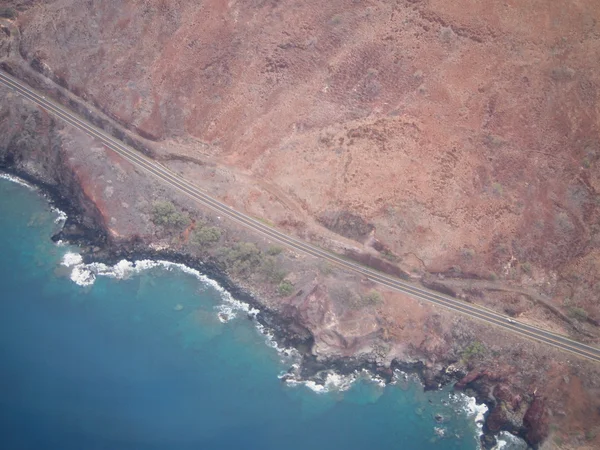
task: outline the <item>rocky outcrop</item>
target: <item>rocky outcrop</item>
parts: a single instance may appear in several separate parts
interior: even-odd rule
[[[525,437],[527,441],[535,445],[540,444],[547,437],[549,432],[548,417],[544,399],[536,396],[531,403],[523,419],[523,424],[526,430],[524,438]]]
[[[494,435],[501,431],[507,431],[523,438],[534,448],[538,448],[548,436],[548,431],[547,411],[544,405],[544,400],[534,394],[530,395],[522,392],[516,392],[514,384],[509,384],[506,374],[495,373],[485,370],[475,370],[468,374],[456,383],[455,388],[467,391],[472,389],[479,400],[487,405],[489,409],[484,426],[483,445],[490,449],[495,443]]]
[[[43,111],[25,106],[19,101],[11,101],[12,94],[3,88],[4,101],[0,103],[0,140],[0,169],[9,171],[43,188],[51,197],[56,204],[68,214],[68,220],[58,238],[64,237],[75,243],[86,243],[92,240],[100,245],[106,243],[107,236],[103,217],[94,203],[85,195],[75,171],[70,167],[63,149],[60,135],[62,127]]]

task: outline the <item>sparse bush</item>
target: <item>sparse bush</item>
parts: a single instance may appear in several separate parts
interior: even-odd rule
[[[282,253],[283,249],[282,247],[274,245],[271,245],[267,250],[267,254],[271,256],[276,256]]]
[[[492,184],[492,188],[495,194],[499,196],[502,196],[503,194],[503,188],[502,184],[498,183],[499,182],[495,182]]]
[[[381,295],[375,291],[371,291],[364,295],[360,295],[354,291],[345,286],[341,286],[331,290],[332,299],[341,304],[345,304],[351,309],[355,310],[367,307],[372,307],[380,305],[383,301]]]
[[[388,249],[384,249],[381,253],[382,256],[386,259],[392,262],[394,262],[398,260],[398,258]]]
[[[587,321],[588,317],[588,313],[583,308],[577,307],[569,307],[569,315],[573,318],[580,321],[584,322]]]
[[[573,222],[569,216],[566,212],[562,211],[556,216],[555,221],[555,225],[559,232],[565,234],[569,234],[573,232],[575,228]]]
[[[219,228],[210,226],[200,226],[193,231],[190,238],[191,243],[200,246],[209,246],[214,244],[220,240],[221,236],[221,231]]]
[[[185,227],[190,224],[190,219],[188,215],[178,211],[172,203],[167,201],[156,201],[152,207],[152,222],[157,225],[167,228],[178,228],[180,229]]]
[[[0,7],[0,17],[1,17],[9,19],[14,19],[17,17],[17,13],[15,9],[10,7]]]
[[[359,304],[360,298],[358,294],[345,285],[340,285],[342,286],[337,286],[330,289],[330,296],[333,301],[338,304],[343,305],[350,305],[352,308]]]
[[[593,441],[596,437],[597,436],[595,431],[591,430],[589,430],[585,432],[585,439],[589,441]]]
[[[362,297],[364,307],[365,306],[376,306],[382,303],[382,298],[380,294],[376,291],[371,291]]]
[[[278,291],[280,296],[287,296],[291,295],[294,289],[294,285],[289,281],[288,280],[284,280],[279,284],[278,289]]]
[[[284,279],[287,274],[279,265],[277,261],[274,257],[270,256],[265,258],[261,266],[261,271],[267,280],[273,283],[281,283]]]
[[[242,243],[237,243],[231,248],[223,249],[218,257],[219,262],[224,265],[226,269],[237,275],[249,275],[262,265],[264,257],[259,249],[253,243],[246,242]]]
[[[464,361],[468,361],[474,358],[479,357],[484,355],[486,351],[486,347],[482,343],[478,341],[474,341],[468,346],[464,349],[461,356]]]
[[[342,16],[338,14],[335,14],[337,15],[332,16],[329,22],[330,24],[335,26],[341,24],[342,20]]]
[[[503,139],[498,136],[490,134],[487,134],[484,138],[484,144],[490,148],[497,148],[501,147],[506,143]]]
[[[461,251],[463,258],[467,259],[471,259],[473,258],[475,254],[475,250],[471,248],[463,248]]]
[[[319,270],[323,276],[328,276],[334,273],[334,269],[331,263],[330,263],[326,261],[322,260],[318,266]]]
[[[529,273],[530,275],[532,270],[531,265],[529,262],[524,262],[526,263],[521,264],[521,268],[523,272],[529,275]]]
[[[575,74],[575,70],[569,67],[562,66],[552,69],[551,74],[552,79],[556,81],[565,81],[569,80],[573,78]]]

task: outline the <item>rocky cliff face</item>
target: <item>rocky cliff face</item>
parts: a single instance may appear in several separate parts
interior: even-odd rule
[[[3,100],[0,104],[0,169],[8,170],[46,189],[58,204],[69,213],[69,219],[65,227],[72,241],[77,242],[80,238],[86,240],[91,235],[99,243],[105,242],[106,236],[104,219],[94,203],[85,195],[77,174],[69,164],[68,157],[64,150],[61,136],[62,126],[45,112],[15,98],[14,94],[2,87]]]

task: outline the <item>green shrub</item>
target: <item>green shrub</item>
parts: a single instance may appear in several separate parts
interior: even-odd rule
[[[195,229],[191,235],[190,240],[193,244],[200,246],[209,246],[219,241],[221,237],[221,231],[219,228],[210,226],[200,226]]]
[[[8,7],[0,7],[0,17],[6,18],[9,19],[14,19],[17,17],[17,13],[14,8]]]
[[[589,441],[593,441],[596,437],[597,436],[595,431],[591,430],[589,430],[585,432],[585,439]]]
[[[323,260],[319,263],[318,268],[319,270],[322,275],[327,276],[331,275],[334,273],[334,269],[331,263],[328,262],[324,260]]]
[[[271,256],[276,256],[282,253],[283,249],[282,247],[274,245],[271,245],[267,250],[267,254]]]
[[[499,196],[502,196],[503,194],[503,187],[500,183],[496,182],[495,181],[492,185],[492,188],[495,194]]]
[[[280,296],[287,296],[291,295],[294,289],[294,285],[289,281],[288,280],[284,280],[279,284],[278,289],[278,291]]]
[[[178,211],[172,203],[167,201],[156,201],[152,207],[152,222],[157,225],[167,228],[184,228],[191,223],[189,216],[186,214]]]
[[[375,291],[371,291],[364,295],[360,295],[352,290],[344,286],[336,289],[332,290],[331,295],[337,301],[345,304],[352,309],[356,310],[368,307],[373,307],[381,304],[383,300],[380,294]]]
[[[281,268],[277,260],[274,257],[270,256],[265,258],[261,266],[261,271],[265,277],[269,282],[276,283],[281,283],[284,279],[287,274],[286,271]]]
[[[492,148],[498,148],[502,147],[505,143],[503,139],[498,136],[490,134],[487,134],[484,138],[484,142],[487,147]]]
[[[384,249],[381,253],[382,256],[386,259],[392,262],[396,262],[398,260],[397,256],[392,253],[389,249]]]
[[[531,269],[532,271],[531,264],[528,262],[524,262],[526,263],[521,264],[521,268],[523,272],[527,274],[531,274]]]
[[[380,294],[376,291],[371,291],[365,295],[361,297],[363,306],[376,306],[382,303],[382,298]]]
[[[464,259],[472,259],[475,255],[475,250],[471,248],[466,248],[466,247],[461,250],[461,253]]]
[[[470,360],[477,357],[485,355],[486,350],[485,346],[479,341],[474,341],[462,351],[462,359],[466,361]]]
[[[347,305],[352,308],[358,308],[360,304],[360,296],[356,292],[345,285],[339,285],[330,289],[329,294],[332,300],[336,303],[342,305]]]
[[[587,321],[588,317],[588,313],[583,308],[577,307],[569,307],[569,315],[573,318],[582,322]]]
[[[236,243],[233,247],[229,248],[223,249],[217,259],[224,265],[226,269],[237,275],[248,275],[255,272],[263,263],[264,257],[259,249],[253,243],[246,242],[242,243]]]

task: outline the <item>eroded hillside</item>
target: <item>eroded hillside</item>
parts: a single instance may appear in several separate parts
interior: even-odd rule
[[[158,158],[227,203],[300,236],[334,249],[378,257],[435,287],[443,287],[471,301],[490,306],[520,319],[597,344],[600,334],[600,70],[600,6],[597,1],[494,0],[316,1],[97,1],[58,0],[42,2],[13,2],[19,11],[15,22],[20,32],[17,51],[27,64],[147,140]]]

